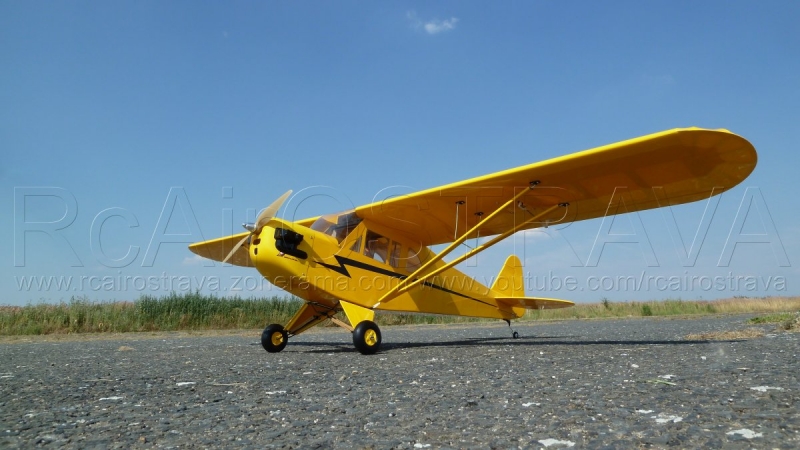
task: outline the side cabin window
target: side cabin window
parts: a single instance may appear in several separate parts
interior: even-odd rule
[[[413,249],[409,248],[408,252],[408,256],[406,260],[406,270],[411,273],[417,270],[421,265],[421,261],[419,256],[419,252]]]
[[[366,230],[364,234],[356,239],[350,247],[351,251],[358,252],[372,259],[381,263],[387,264],[396,269],[400,269],[410,273],[416,271],[422,264],[419,250],[415,250],[410,248],[406,245],[388,238],[374,231]]]
[[[401,244],[393,240],[391,244],[391,249],[389,255],[389,265],[395,268],[399,268],[400,264],[403,247]]]
[[[377,233],[371,231],[367,231],[363,252],[364,255],[373,259],[379,262],[389,264],[389,248],[390,240],[387,238]]]
[[[350,250],[356,252],[360,252],[361,248],[362,237],[360,235],[353,243],[350,248]]]

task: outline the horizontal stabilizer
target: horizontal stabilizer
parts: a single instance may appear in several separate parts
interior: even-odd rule
[[[250,232],[244,232],[239,234],[207,241],[190,244],[189,249],[196,254],[202,257],[217,261],[222,262],[228,254],[238,242],[247,236]],[[227,262],[234,265],[246,267],[254,267],[249,256],[249,245],[245,244],[238,249]]]
[[[528,309],[553,309],[564,308],[574,306],[574,302],[559,299],[547,298],[525,297],[496,297],[497,301],[506,305],[514,307],[522,307]]]

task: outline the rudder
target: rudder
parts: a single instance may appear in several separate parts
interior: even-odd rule
[[[491,287],[491,290],[495,292],[496,297],[525,297],[525,291],[522,264],[519,258],[515,255],[510,255],[506,260],[504,264]],[[521,317],[525,312],[524,308],[515,305],[511,308],[517,317]]]

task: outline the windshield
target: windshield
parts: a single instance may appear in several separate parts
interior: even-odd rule
[[[352,210],[346,212],[327,215],[319,217],[312,225],[311,229],[336,238],[339,243],[362,221]]]

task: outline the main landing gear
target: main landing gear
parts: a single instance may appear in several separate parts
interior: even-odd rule
[[[275,353],[282,351],[286,346],[288,339],[288,334],[281,325],[275,324],[271,324],[266,327],[262,333],[261,340],[262,347],[268,352]]]
[[[354,345],[359,352],[366,355],[375,353],[379,350],[382,338],[379,327],[372,320],[364,320],[357,324],[352,333]],[[274,353],[280,352],[286,347],[288,340],[288,335],[283,326],[276,324],[270,324],[262,331],[261,342],[262,346],[267,352]]]
[[[361,354],[373,354],[378,351],[381,343],[381,333],[379,327],[373,321],[365,320],[357,324],[353,332],[353,341],[356,348]]]

